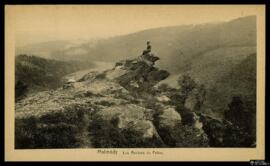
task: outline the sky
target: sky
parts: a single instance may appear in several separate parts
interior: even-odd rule
[[[21,46],[29,44],[54,40],[77,40],[79,39],[88,40],[100,38],[104,38],[131,33],[146,29],[159,27],[180,25],[197,24],[212,22],[228,21],[233,19],[250,15],[255,15],[260,8],[260,5],[26,5],[22,6],[18,5],[14,6],[6,6],[6,21],[12,22],[12,27],[15,35],[16,45]]]

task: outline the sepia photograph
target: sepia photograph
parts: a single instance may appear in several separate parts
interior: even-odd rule
[[[5,6],[6,28],[6,47],[9,51],[5,54],[7,67],[10,73],[8,77],[9,101],[11,110],[5,110],[9,133],[6,137],[7,148],[13,151],[30,150],[41,152],[63,150],[94,150],[97,155],[118,155],[118,157],[142,156],[152,158],[169,155],[169,150],[197,149],[197,154],[201,154],[200,150],[247,149],[257,154],[253,157],[262,156],[264,143],[263,137],[264,133],[264,94],[264,5],[258,5],[13,5]],[[174,160],[182,160],[174,150]],[[151,148],[149,152],[144,150]],[[250,152],[249,157],[253,159]]]

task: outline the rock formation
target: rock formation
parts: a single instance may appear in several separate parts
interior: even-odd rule
[[[210,145],[217,146],[223,145],[223,138],[222,134],[215,136],[212,128],[215,121],[204,116],[193,113],[180,111],[171,101],[170,96],[166,96],[166,93],[161,93],[154,88],[156,84],[165,79],[170,75],[167,71],[159,69],[153,65],[159,58],[153,55],[147,54],[134,59],[124,60],[117,62],[114,68],[101,72],[97,71],[88,73],[78,80],[76,82],[72,81],[72,88],[61,88],[51,91],[45,91],[33,94],[16,103],[15,138],[15,148],[60,148],[103,147],[108,148],[127,147],[205,147],[209,146],[208,138],[210,138]],[[216,126],[221,124],[218,122]]]

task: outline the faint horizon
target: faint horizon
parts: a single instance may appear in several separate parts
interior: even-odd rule
[[[12,19],[14,24],[16,45],[19,47],[31,44],[53,41],[57,41],[88,40],[86,41],[96,40],[129,34],[145,30],[166,27],[186,25],[193,25],[220,22],[225,22],[242,17],[255,15],[258,6],[238,5],[227,5],[223,6],[213,5],[133,5],[87,5],[83,6],[79,5],[41,5],[43,6],[35,5],[19,6],[8,6],[10,12],[7,18]]]

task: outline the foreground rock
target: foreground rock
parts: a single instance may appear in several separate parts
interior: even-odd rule
[[[159,115],[158,119],[159,117],[159,124],[161,128],[174,128],[177,124],[181,123],[181,117],[179,113],[173,108],[166,108],[166,109],[162,111],[163,112]]]
[[[92,124],[95,128],[92,130],[94,139],[94,144],[99,147],[158,147],[163,146],[163,143],[157,132],[155,127],[152,122],[152,117],[145,116],[151,114],[152,110],[146,109],[133,104],[129,104],[125,105],[108,107],[100,111],[95,114],[95,119]],[[98,125],[98,129],[96,128]]]

